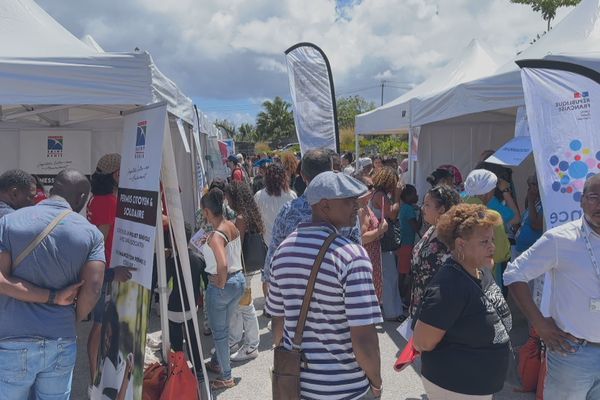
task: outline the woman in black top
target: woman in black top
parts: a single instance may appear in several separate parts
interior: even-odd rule
[[[434,277],[426,290],[418,312],[418,317],[413,336],[415,348],[422,352],[422,380],[430,400],[445,399],[492,399],[492,394],[501,390],[506,376],[509,359],[509,331],[512,325],[510,310],[491,274],[495,247],[493,226],[502,223],[499,215],[480,205],[459,204],[440,217],[437,227],[438,236],[452,252],[452,256]]]

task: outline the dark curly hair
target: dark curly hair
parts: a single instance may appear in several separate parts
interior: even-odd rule
[[[395,188],[398,183],[399,178],[396,172],[392,168],[388,167],[384,167],[373,175],[373,182],[374,188],[378,191],[383,191],[387,193],[393,192]]]
[[[118,185],[112,174],[101,174],[96,172],[91,175],[91,193],[97,196],[111,194],[115,191],[114,190]]]
[[[454,206],[461,203],[461,198],[459,193],[455,190],[445,185],[440,185],[430,189],[427,193],[436,203],[438,208],[443,206],[446,212]]]
[[[252,191],[247,183],[234,181],[226,186],[225,191],[229,199],[229,205],[233,211],[235,211],[237,215],[242,215],[246,223],[247,228],[247,232],[264,233],[264,224],[259,210],[253,196]]]
[[[273,164],[267,167],[265,174],[265,189],[268,195],[273,196],[280,197],[283,192],[289,191],[289,182],[285,169],[281,165]]]
[[[484,205],[469,204],[463,203],[453,207],[447,212],[440,217],[437,226],[437,233],[439,238],[450,250],[454,250],[455,246],[455,240],[459,237],[465,239],[469,238],[475,229],[479,227],[486,228],[494,227],[502,222],[501,217],[496,213],[489,210]]]

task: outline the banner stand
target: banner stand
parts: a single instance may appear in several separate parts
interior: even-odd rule
[[[156,240],[157,281],[157,288],[159,296],[159,303],[161,324],[162,336],[161,342],[162,346],[162,354],[164,362],[168,362],[168,357],[171,349],[170,340],[168,318],[168,300],[169,292],[168,283],[166,277],[166,263],[164,241],[164,233],[162,223],[162,196],[159,196],[158,201],[157,229]]]

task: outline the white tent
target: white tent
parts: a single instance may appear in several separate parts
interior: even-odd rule
[[[24,130],[57,131],[91,131],[91,145],[90,162],[93,167],[102,155],[109,152],[119,152],[122,127],[121,111],[142,105],[163,101],[167,102],[176,157],[185,218],[192,223],[195,203],[195,152],[186,152],[186,145],[191,144],[191,125],[195,119],[192,101],[179,90],[176,85],[161,73],[147,52],[129,53],[105,53],[90,36],[80,41],[49,15],[32,0],[0,0],[0,13],[2,21],[0,28],[0,150],[0,171],[20,167],[20,132]],[[200,116],[202,132],[207,133],[210,129],[204,116]],[[176,119],[184,120],[185,133],[180,136]]]
[[[547,34],[489,76],[461,83],[428,97],[421,102],[420,109],[425,111],[417,114],[413,113],[409,127],[420,127],[419,141],[417,154],[418,160],[416,167],[412,172],[412,178],[421,194],[429,187],[425,182],[426,176],[438,166],[444,164],[454,164],[464,173],[468,173],[478,161],[480,153],[486,149],[496,149],[514,136],[516,108],[524,105],[523,93],[520,72],[514,61],[522,59],[539,58],[552,54],[575,53],[590,60],[600,52],[600,0],[584,0]],[[534,172],[531,159],[515,170],[517,181],[517,190],[520,197],[524,196],[526,174]],[[362,116],[357,116],[357,126]]]
[[[415,125],[411,123],[413,119],[430,112],[431,106],[426,100],[445,90],[464,82],[470,81],[488,75],[500,66],[492,56],[490,51],[474,38],[456,57],[422,83],[396,99],[372,111],[359,115],[356,119],[356,135],[397,133],[406,132],[410,127]]]

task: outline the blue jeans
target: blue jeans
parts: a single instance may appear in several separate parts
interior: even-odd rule
[[[245,287],[245,278],[241,271],[228,278],[225,288],[221,289],[209,283],[206,292],[206,301],[208,312],[209,325],[212,331],[213,338],[215,345],[215,352],[211,361],[215,364],[220,364],[223,379],[232,379],[231,370],[229,346],[229,325],[232,318],[237,309]]]
[[[584,343],[582,344],[570,343],[575,349],[574,353],[564,355],[554,352],[547,352],[547,362],[548,368],[544,388],[544,400],[600,400],[600,346]]]
[[[76,360],[76,354],[77,346],[75,338],[57,339],[47,339],[35,337],[0,339],[0,397],[7,399],[68,400],[70,396],[73,372]]]

